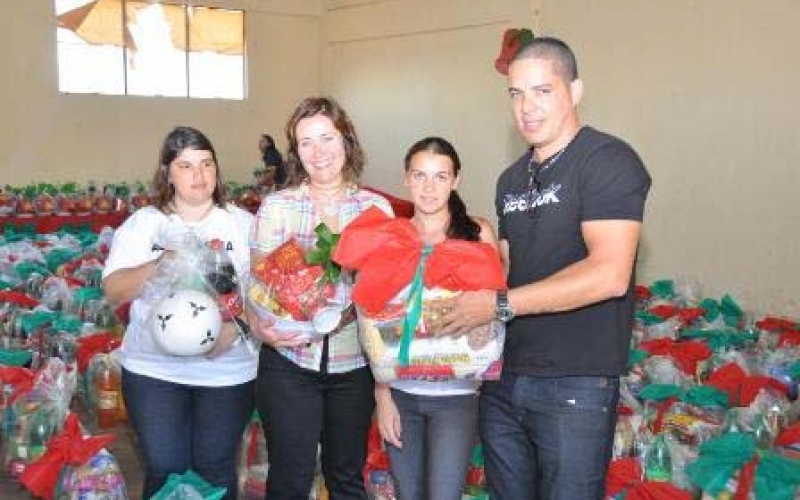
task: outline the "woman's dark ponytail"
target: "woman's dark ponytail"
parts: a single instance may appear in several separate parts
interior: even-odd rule
[[[446,234],[448,238],[459,239],[471,241],[480,241],[481,226],[468,215],[465,204],[456,191],[451,190],[448,200],[448,208],[450,215],[450,222]],[[451,160],[455,175],[459,174],[461,167],[460,159],[452,144],[443,138],[434,136],[425,138],[417,142],[409,148],[404,160],[406,171],[409,167],[411,159],[415,154],[425,151],[438,155],[447,156]]]
[[[450,214],[450,223],[447,232],[448,238],[459,239],[471,241],[480,241],[480,234],[481,230],[480,225],[476,222],[468,215],[465,205],[456,190],[451,190],[448,200],[448,207]]]

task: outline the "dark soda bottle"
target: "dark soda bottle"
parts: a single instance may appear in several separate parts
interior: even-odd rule
[[[235,268],[221,240],[215,239],[210,242],[212,261],[209,267],[209,271],[206,277],[210,285],[216,293],[218,302],[223,320],[228,321],[242,314],[243,310],[243,305],[239,292],[238,281]]]

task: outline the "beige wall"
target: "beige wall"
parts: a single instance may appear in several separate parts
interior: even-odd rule
[[[235,8],[247,8],[246,29],[249,69],[248,98],[243,101],[79,95],[60,95],[57,91],[54,23],[52,0],[6,2],[0,35],[0,109],[4,118],[0,123],[0,166],[3,183],[19,184],[31,181],[97,180],[106,181],[149,179],[155,166],[158,150],[165,134],[176,125],[192,125],[206,132],[217,148],[227,179],[251,180],[251,168],[260,161],[257,146],[259,132],[270,132],[283,144],[283,127],[290,112],[301,98],[319,91],[319,59],[321,39],[321,2],[306,0],[301,2],[260,0],[215,2]]]
[[[679,0],[643,2],[639,0],[544,0],[542,23],[548,32],[569,40],[579,55],[587,91],[582,111],[586,121],[625,137],[644,157],[654,181],[649,204],[640,266],[642,279],[683,274],[696,277],[712,297],[729,291],[748,310],[800,316],[800,205],[797,194],[800,183],[800,125],[798,119],[800,76],[798,61],[800,4],[794,0],[749,1],[745,0]]]
[[[777,0],[761,3],[745,0],[684,0],[645,2],[639,0],[447,1],[353,1],[329,2],[325,19],[328,44],[324,69],[325,87],[341,99],[353,114],[372,158],[367,178],[393,192],[403,192],[398,181],[402,155],[409,143],[426,134],[437,133],[452,139],[461,154],[466,176],[461,190],[469,206],[477,213],[491,214],[494,180],[500,168],[524,149],[512,127],[503,80],[490,69],[503,29],[509,25],[532,25],[535,31],[567,39],[577,53],[587,91],[581,110],[585,122],[624,137],[641,153],[654,179],[639,266],[640,281],[685,275],[699,280],[709,297],[731,292],[748,311],[796,315],[800,312],[800,206],[796,195],[800,181],[800,145],[797,115],[800,68],[796,65],[800,34],[796,27],[800,6],[795,0]]]
[[[474,213],[492,217],[494,212],[491,194],[495,180],[503,165],[524,149],[513,128],[507,103],[504,79],[491,68],[499,45],[499,36],[507,27],[530,23],[532,16],[531,2],[527,0],[437,0],[406,0],[401,1],[331,1],[325,19],[327,43],[323,69],[324,87],[340,100],[352,116],[369,155],[366,181],[390,192],[402,195],[402,159],[409,145],[427,135],[441,135],[452,142],[462,158],[463,175],[460,191]]]
[[[463,157],[465,179],[461,191],[474,212],[491,216],[494,181],[501,168],[524,150],[512,124],[503,79],[490,68],[505,27],[532,24],[535,31],[563,37],[576,49],[587,91],[580,110],[586,122],[625,138],[640,152],[654,177],[639,268],[641,280],[688,275],[700,280],[708,297],[731,292],[748,310],[800,316],[800,207],[796,195],[800,181],[797,111],[800,74],[795,53],[800,41],[795,19],[800,18],[800,4],[794,0],[659,0],[320,0],[232,0],[226,4],[253,9],[247,20],[250,98],[243,102],[58,95],[55,90],[54,39],[50,1],[9,2],[0,23],[0,170],[3,184],[42,180],[139,178],[149,176],[162,135],[177,122],[196,125],[209,133],[233,177],[246,178],[257,159],[256,134],[267,129],[283,140],[282,125],[299,98],[322,91],[338,97],[352,114],[370,156],[367,182],[400,195],[401,159],[409,144],[426,134],[440,134],[452,140]]]

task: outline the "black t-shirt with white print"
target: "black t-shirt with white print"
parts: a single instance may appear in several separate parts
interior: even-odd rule
[[[541,280],[589,255],[581,232],[581,222],[596,220],[642,220],[645,200],[650,186],[650,178],[641,160],[632,148],[621,140],[584,126],[563,152],[548,165],[548,159],[541,164],[547,167],[537,175],[539,191],[529,192],[531,152],[527,153],[502,173],[498,181],[495,204],[499,220],[499,237],[508,241],[510,260],[508,283],[510,288]],[[634,305],[633,280],[625,297],[607,300],[567,312],[518,316],[508,325],[503,368],[513,373],[540,376],[614,376],[626,373]]]

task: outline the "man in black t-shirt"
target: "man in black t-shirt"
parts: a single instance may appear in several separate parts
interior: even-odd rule
[[[633,313],[633,272],[646,197],[651,181],[638,155],[623,141],[580,124],[577,109],[583,90],[573,52],[561,40],[535,37],[527,30],[508,30],[496,66],[507,78],[517,129],[532,147],[498,179],[496,198],[501,251],[508,266],[508,292],[468,291],[455,300],[448,320],[451,333],[498,318],[508,323],[504,370],[500,380],[483,384],[479,416],[489,494],[498,500],[594,500],[603,498],[605,473],[611,453],[616,418],[619,378],[626,371]]]

